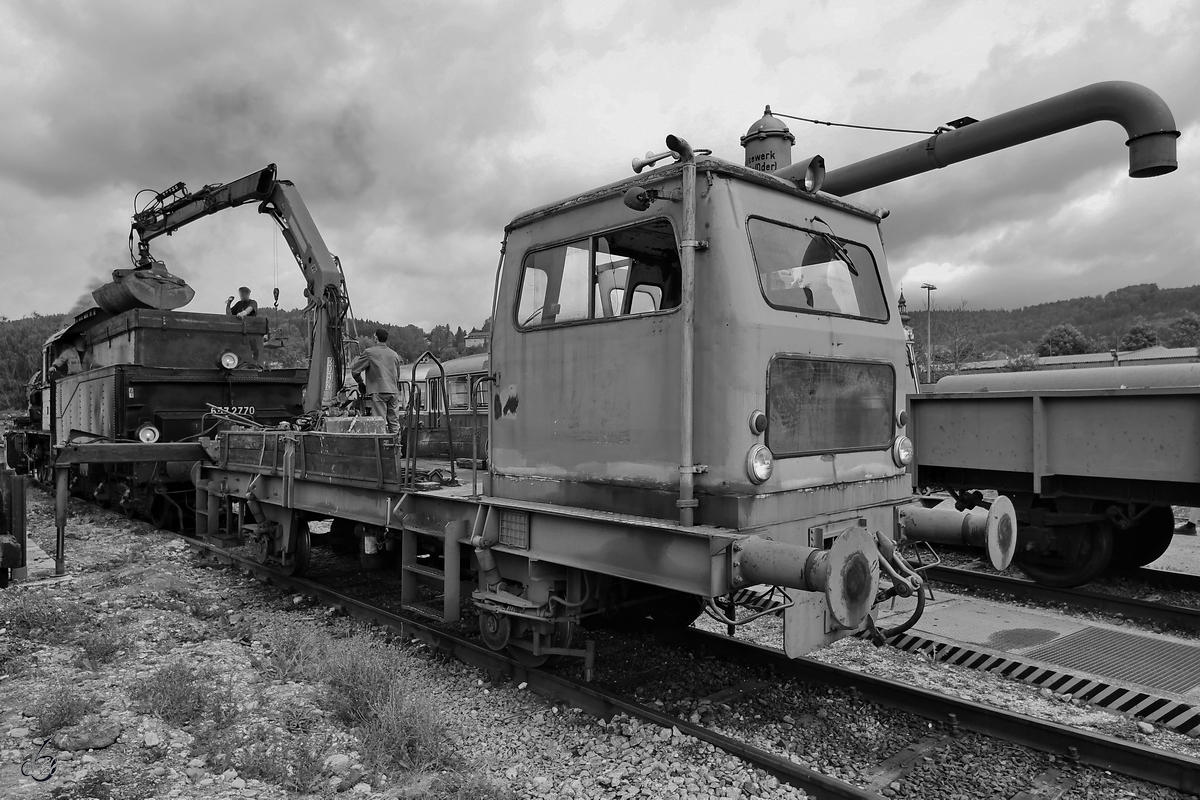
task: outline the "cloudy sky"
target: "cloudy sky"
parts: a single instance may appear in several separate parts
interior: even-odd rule
[[[1122,128],[1104,122],[857,195],[854,199],[893,210],[883,227],[894,281],[914,299],[923,280],[940,285],[940,302],[966,301],[969,307],[1013,307],[1153,281],[1164,287],[1200,284],[1200,3],[1184,0],[1022,2],[926,0],[586,2],[84,2],[0,0],[0,315],[64,312],[113,269],[127,266],[128,221],[137,189],[226,182],[273,162],[300,187],[331,249],[343,259],[356,314],[394,323],[473,325],[486,318],[502,226],[521,210],[629,175],[628,161],[675,133],[730,160],[742,160],[738,138],[769,103],[779,112],[844,122],[926,129],[967,114],[980,119],[1099,80],[1142,82],[1168,101],[1181,131],[1178,172],[1155,179],[1129,180]],[[198,290],[190,310],[220,310],[227,295],[244,282],[268,303],[277,267],[283,307],[302,306],[300,275],[270,221],[246,207],[210,218],[155,244],[155,253]],[[794,122],[798,153],[822,153],[832,168],[910,142],[913,136],[840,130]]]

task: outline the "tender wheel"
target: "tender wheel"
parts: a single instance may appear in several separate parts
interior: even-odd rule
[[[521,665],[531,668],[536,668],[555,663],[561,660],[562,656],[555,654],[548,654],[534,655],[531,650],[509,644],[508,649],[509,655]],[[551,636],[542,635],[542,644],[555,647],[569,647],[574,635],[574,623],[563,621],[553,623],[553,632]],[[527,639],[532,643],[532,633]]]
[[[1126,530],[1115,532],[1112,560],[1112,564],[1115,569],[1134,569],[1148,565],[1162,556],[1172,543],[1175,527],[1174,513],[1170,507],[1153,507],[1133,526]]]
[[[1017,559],[1018,566],[1033,580],[1047,586],[1068,588],[1078,586],[1091,581],[1110,565],[1113,552],[1113,532],[1111,524],[1106,521],[1063,528],[1059,533],[1060,543],[1057,551],[1049,554],[1023,555]]]
[[[310,563],[311,551],[311,535],[306,521],[297,521],[294,523],[293,544],[295,558],[289,563],[281,566],[281,571],[286,575],[290,576],[294,575],[301,576],[305,574]]]

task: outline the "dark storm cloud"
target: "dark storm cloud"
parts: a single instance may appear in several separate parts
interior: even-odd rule
[[[487,226],[497,233],[514,210],[510,164],[503,143],[537,121],[526,90],[538,76],[531,56],[542,40],[542,13],[531,4],[516,14],[504,4],[452,8],[439,3],[168,3],[0,3],[0,42],[6,55],[0,70],[0,94],[7,112],[0,134],[0,180],[47,208],[72,206],[145,187],[160,189],[183,179],[193,190],[206,183],[227,181],[273,162],[302,189],[331,247],[351,263],[359,284],[388,279],[429,261],[416,260],[433,239]],[[206,222],[156,246],[182,274],[220,247],[204,240],[216,226]],[[420,231],[384,260],[364,252],[363,242],[373,231],[390,226]],[[29,221],[7,218],[7,238],[16,238],[46,214],[26,202]],[[106,252],[123,255],[125,231],[119,226],[101,231]]]
[[[1193,75],[1200,74],[1200,6],[1182,3],[1157,23],[1128,3],[1046,5],[896,1],[889,4],[764,2],[672,3],[384,2],[22,3],[0,1],[0,248],[7,283],[0,314],[62,311],[91,280],[127,263],[126,239],[132,195],[138,188],[228,181],[272,162],[300,187],[330,248],[343,259],[357,312],[395,322],[478,324],[488,312],[496,255],[505,222],[524,210],[627,175],[630,156],[661,145],[665,132],[678,132],[732,160],[741,159],[738,137],[770,101],[777,110],[835,120],[929,128],[967,113],[982,118],[1101,79],[1143,82],[1167,98],[1180,125],[1200,131]],[[1198,245],[1187,224],[1168,221],[1197,214],[1194,151],[1175,176],[1112,185],[1128,161],[1117,126],[1100,124],[864,193],[852,199],[893,209],[884,231],[895,276],[958,270],[949,283],[973,305],[1037,302],[1046,291],[1065,296],[1123,285],[1131,268],[1148,280],[1197,282],[1179,265],[1196,262]],[[196,310],[219,310],[230,285],[251,282],[262,297],[276,261],[269,224],[249,210],[222,215],[155,242],[155,253],[197,288]],[[898,145],[910,137],[795,125],[800,153],[823,153],[832,168]],[[280,277],[285,304],[300,305],[294,275]],[[1086,208],[1072,210],[1075,199],[1096,197]]]

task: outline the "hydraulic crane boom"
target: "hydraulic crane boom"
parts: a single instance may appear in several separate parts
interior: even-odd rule
[[[304,402],[305,412],[327,407],[341,388],[345,362],[345,321],[349,306],[343,273],[336,257],[329,251],[295,184],[276,178],[276,165],[270,164],[266,168],[225,184],[212,184],[192,194],[181,182],[155,195],[155,199],[134,215],[130,240],[131,251],[136,269],[152,268],[155,263],[148,244],[158,236],[167,235],[203,217],[250,202],[259,202],[259,212],[269,215],[278,225],[307,282],[305,293],[314,316],[311,334],[309,376]]]

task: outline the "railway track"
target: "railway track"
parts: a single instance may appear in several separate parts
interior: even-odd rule
[[[968,588],[993,591],[1047,603],[1059,603],[1074,607],[1118,615],[1143,622],[1156,623],[1200,632],[1200,608],[1164,604],[1081,588],[1072,589],[1049,587],[1025,579],[986,573],[956,567],[936,566],[926,570],[927,577],[934,582]],[[1196,592],[1200,598],[1200,576],[1145,569],[1140,569],[1127,574],[1131,577],[1167,589]]]
[[[795,763],[790,759],[636,701],[617,691],[580,680],[526,667],[505,655],[482,647],[464,637],[391,612],[311,580],[281,574],[220,547],[180,535],[194,549],[284,588],[309,595],[352,616],[381,626],[405,638],[418,639],[431,648],[496,676],[527,683],[531,691],[605,719],[621,713],[667,728],[675,727],[683,734],[708,743],[818,798],[880,798],[876,791],[906,773],[922,757],[968,731],[1060,757],[1067,763],[1090,766],[1184,792],[1200,793],[1200,760],[1091,732],[1084,731],[806,659],[790,660],[782,652],[694,629],[658,632],[665,643],[747,663],[769,664],[777,675],[854,692],[869,701],[935,722],[938,733],[906,746],[863,774],[868,790]],[[1062,780],[1061,770],[1052,768],[1039,775],[1029,789],[1031,797]]]

